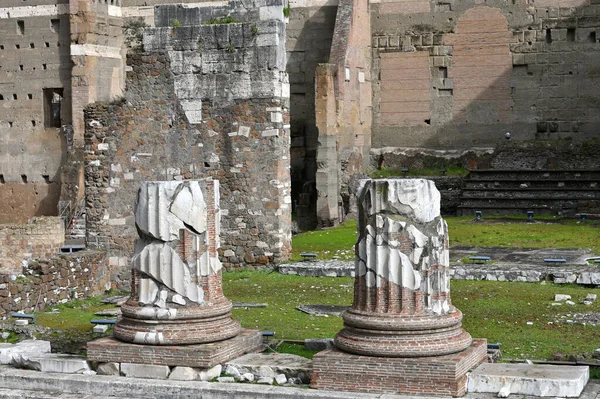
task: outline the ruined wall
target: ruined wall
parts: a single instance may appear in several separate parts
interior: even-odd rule
[[[143,51],[128,55],[127,90],[123,101],[110,104],[95,104],[86,111],[86,185],[88,228],[87,245],[108,248],[114,264],[127,264],[136,234],[133,214],[139,182],[146,180],[178,180],[212,176],[221,182],[222,233],[221,260],[226,268],[277,263],[289,257],[291,203],[289,177],[289,88],[285,71],[283,4],[256,8],[256,15],[248,15],[250,21],[226,24],[202,24],[202,18],[212,19],[224,11],[218,9],[209,15],[198,12],[191,15],[173,6],[158,7],[155,20],[163,26],[145,31]],[[175,18],[185,26],[171,27]]]
[[[47,259],[55,256],[60,252],[60,248],[64,245],[64,228],[62,220],[57,217],[37,217],[30,220],[27,224],[11,225],[0,225],[0,270],[6,271],[11,270],[20,274],[23,261],[27,262],[31,260]]]
[[[69,94],[70,69],[63,64],[68,61],[69,43],[69,28],[68,5],[66,1],[38,0],[25,3],[15,0],[7,0],[0,3],[0,204],[0,223],[24,223],[33,216],[56,215],[60,191],[60,167],[63,161],[65,141],[60,126],[71,121],[70,104],[65,98]],[[53,92],[59,96],[53,101]]]
[[[5,320],[13,312],[21,311],[29,313],[43,310],[47,307],[73,299],[79,299],[100,294],[111,287],[106,268],[102,266],[105,254],[101,252],[95,252],[89,251],[55,257],[49,259],[32,262],[27,266],[13,273],[0,274],[0,317]]]
[[[315,71],[318,65],[329,61],[330,52],[337,10],[338,0],[290,0],[289,21],[286,28],[287,71],[290,81],[291,171],[293,203],[297,221],[301,230],[313,228],[317,225],[316,212],[316,202],[317,198],[316,185],[318,134],[315,118]]]
[[[362,173],[368,160],[368,153],[371,141],[371,68],[370,23],[368,6],[364,1],[341,0],[338,9],[329,63],[318,67],[315,89],[316,95],[316,122],[318,129],[318,145],[316,184],[318,193],[317,204],[317,217],[322,225],[336,224],[349,211],[354,179]]]
[[[440,1],[434,2],[418,0],[409,2],[401,1],[372,2],[372,29],[374,52],[374,74],[381,77],[374,87],[374,147],[417,147],[439,149],[463,149],[495,146],[504,140],[504,132],[511,132],[511,141],[564,139],[585,140],[598,137],[600,122],[600,76],[597,72],[600,54],[597,32],[600,26],[596,5],[584,0],[487,1],[484,5],[477,1]]]

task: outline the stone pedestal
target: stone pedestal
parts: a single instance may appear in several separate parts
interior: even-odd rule
[[[337,350],[315,356],[315,369],[311,386],[318,388],[333,388],[372,392],[420,393],[434,395],[448,395],[448,383],[440,383],[443,389],[436,389],[435,378],[446,379],[449,372],[455,385],[451,395],[464,394],[467,371],[485,360],[486,355],[484,340],[474,345],[471,336],[461,327],[462,313],[451,304],[447,224],[440,216],[440,195],[432,181],[420,179],[363,180],[358,199],[358,240],[356,246],[356,264],[354,294],[354,302],[351,308],[343,314],[344,327],[334,339]],[[355,375],[362,375],[371,363],[377,368],[377,364],[386,364],[402,377],[403,384],[398,385],[396,377],[375,377],[363,386],[355,381]],[[331,363],[352,369],[340,374]],[[423,384],[423,379],[435,382]]]
[[[210,179],[191,181],[143,182],[139,191],[136,212],[136,225],[140,237],[135,242],[135,253],[132,259],[132,291],[129,300],[121,306],[122,314],[114,328],[115,342],[102,341],[88,345],[88,359],[100,361],[117,361],[125,354],[143,352],[140,358],[142,363],[177,365],[165,363],[169,353],[178,353],[175,346],[220,343],[217,353],[228,353],[233,356],[260,349],[260,342],[240,350],[240,341],[234,339],[240,332],[240,324],[231,318],[232,303],[222,293],[221,264],[218,257],[220,218],[218,181]],[[166,346],[166,350],[148,349],[152,346]],[[138,345],[118,345],[119,341]],[[107,351],[113,354],[111,360],[105,356]],[[191,353],[199,354],[203,350],[193,349]]]

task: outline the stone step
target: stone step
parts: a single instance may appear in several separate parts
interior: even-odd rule
[[[462,199],[476,198],[495,199],[510,199],[514,200],[523,199],[530,199],[540,201],[544,201],[561,199],[574,200],[600,200],[600,190],[559,190],[537,189],[511,189],[504,188],[500,189],[463,189]]]
[[[567,366],[520,364],[484,363],[469,374],[467,389],[469,393],[500,393],[499,397],[506,397],[510,394],[529,395],[545,397],[579,397],[589,379],[589,366]]]
[[[492,169],[486,170],[478,169],[476,170],[471,170],[468,178],[479,179],[493,179],[500,178],[523,179],[531,178],[540,179],[555,179],[559,178],[566,179],[593,179],[600,180],[600,170],[532,170],[528,169],[524,170],[506,170]]]

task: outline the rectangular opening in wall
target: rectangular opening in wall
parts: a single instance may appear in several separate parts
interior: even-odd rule
[[[49,175],[42,175],[42,177],[44,181],[46,184],[50,184],[51,182]]]
[[[548,44],[552,43],[551,29],[546,29],[545,40]]]
[[[15,44],[15,49],[20,49],[20,45],[19,44]]]
[[[445,79],[448,77],[448,71],[447,67],[439,67],[439,77]]]
[[[23,174],[22,173],[21,178],[23,183],[27,183],[28,182],[28,178],[27,175]]]
[[[590,32],[590,33],[588,37],[589,41],[593,43],[596,43],[597,39],[596,38],[596,33],[597,32],[594,31]]]
[[[60,128],[62,124],[61,117],[61,108],[63,97],[63,88],[47,88],[43,89],[44,111],[44,127],[49,128]]]
[[[570,28],[568,29],[567,30],[567,41],[573,42],[575,41],[576,33],[574,28]]]
[[[53,32],[55,33],[59,33],[60,27],[60,20],[58,19],[51,19],[50,23],[50,27]]]
[[[453,89],[438,89],[438,95],[439,97],[448,96],[452,96],[453,94]]]
[[[25,24],[24,20],[17,20],[17,34],[20,35],[24,35],[25,25]]]
[[[34,43],[30,43],[30,48],[33,49],[35,48],[35,44]]]
[[[4,175],[0,174],[0,184],[5,184],[5,182]]]

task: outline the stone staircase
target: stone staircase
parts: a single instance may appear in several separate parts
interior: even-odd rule
[[[533,211],[535,215],[551,215],[574,216],[579,213],[600,214],[600,170],[472,170],[463,182],[462,194],[457,211],[458,216],[474,216],[477,210],[482,211],[483,215],[526,215],[529,210]]]

